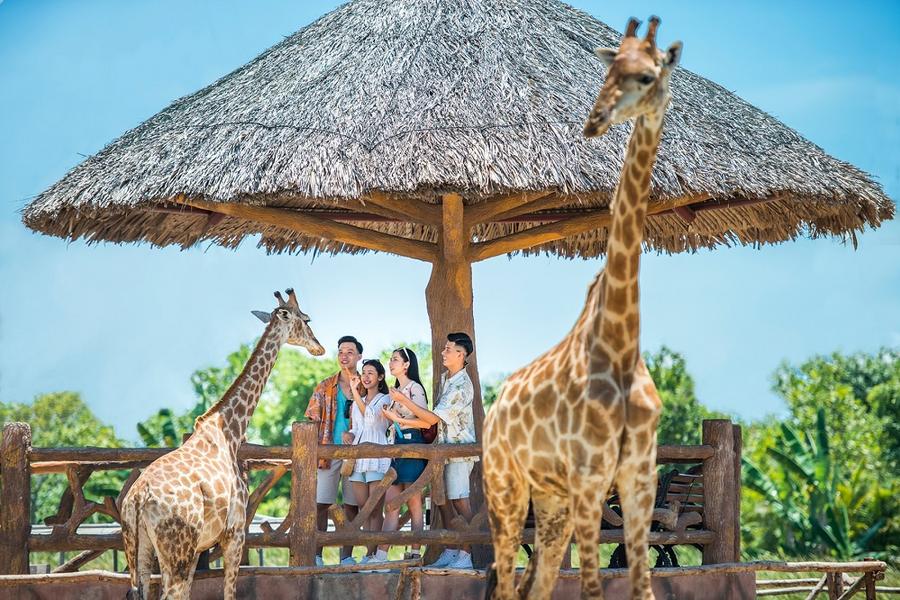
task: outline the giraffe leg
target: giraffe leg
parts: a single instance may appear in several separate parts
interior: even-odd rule
[[[657,480],[655,468],[638,468],[643,465],[655,464],[655,460],[651,462],[645,458],[639,463],[630,460],[620,466],[616,484],[622,508],[624,524],[624,534],[631,589],[631,597],[635,600],[652,600],[653,596],[650,587],[650,574],[648,562],[648,541],[655,496]]]
[[[245,538],[244,526],[229,532],[221,542],[223,551],[224,575],[224,582],[223,591],[225,600],[234,600],[236,597],[236,586],[240,563],[242,558]]]
[[[599,542],[603,503],[607,499],[612,480],[611,469],[609,475],[598,476],[582,479],[577,487],[573,485],[572,495],[574,512],[573,517],[576,539],[578,543],[580,559],[581,591],[581,598],[602,600],[603,596],[602,584],[599,574]]]
[[[515,596],[515,569],[518,550],[521,540],[522,528],[527,514],[529,491],[527,483],[512,461],[510,453],[504,452],[485,452],[483,459],[484,492],[488,507],[489,521],[495,555],[494,566],[497,584],[492,596],[495,600],[512,600]]]
[[[161,598],[165,600],[188,600],[190,596],[190,589],[197,563],[197,541],[199,537],[199,531],[194,527],[189,525],[183,520],[172,516],[168,521],[168,527],[164,528],[165,535],[157,534],[157,551],[162,579],[162,591]]]
[[[627,405],[627,422],[624,433],[616,481],[623,514],[625,543],[631,589],[631,597],[636,600],[653,600],[648,560],[648,543],[657,486],[656,457],[656,431],[660,404],[656,390],[643,362],[639,360]]]
[[[570,518],[569,509],[570,499],[553,495],[534,493],[533,500],[537,527],[536,536],[535,552],[523,577],[518,591],[521,598],[549,599],[552,595],[565,549],[570,542],[574,525]]]

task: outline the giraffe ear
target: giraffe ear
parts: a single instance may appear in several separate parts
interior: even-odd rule
[[[262,311],[254,311],[256,310],[250,312],[264,323],[268,323],[270,321],[271,315],[270,313]]]
[[[663,66],[668,69],[674,69],[680,61],[682,50],[682,42],[678,41],[672,43],[664,55],[663,62]]]
[[[617,50],[610,48],[595,48],[594,53],[606,67],[611,66],[617,54]]]

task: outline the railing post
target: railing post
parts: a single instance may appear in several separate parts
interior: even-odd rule
[[[290,566],[314,566],[317,547],[316,489],[318,437],[318,429],[316,423],[303,423],[293,422],[292,430],[291,513],[294,519],[289,528]]]
[[[31,529],[30,518],[30,477],[29,454],[31,443],[31,430],[27,423],[15,422],[4,425],[0,447],[0,574],[9,575],[29,574],[29,558],[28,541]]]
[[[738,561],[735,544],[737,523],[736,502],[735,454],[734,429],[730,420],[703,420],[703,443],[714,447],[714,455],[703,462],[704,528],[715,533],[715,540],[703,546],[703,565]]]

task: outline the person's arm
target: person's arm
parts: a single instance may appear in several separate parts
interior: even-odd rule
[[[407,419],[402,417],[394,411],[390,409],[384,408],[382,411],[385,417],[401,426],[401,428],[417,428],[424,429],[430,427],[428,423],[420,419]]]
[[[461,387],[457,387],[442,397],[440,401],[434,408],[434,414],[446,423],[457,417],[461,413],[467,411],[471,412],[471,407],[473,398],[473,394],[468,394],[465,389]]]
[[[428,428],[436,423],[440,420],[439,416],[426,408],[420,406],[408,398],[397,389],[393,388],[390,391],[391,399],[401,404],[412,412],[417,419],[424,423],[424,425],[409,425],[415,427]]]
[[[365,415],[366,411],[366,406],[361,397],[358,387],[359,387],[360,379],[355,375],[349,375],[349,381],[352,398],[357,407],[362,415]]]
[[[309,400],[307,408],[304,415],[309,421],[320,422],[322,417],[321,413],[324,400],[323,387],[322,383],[319,383],[314,390]]]

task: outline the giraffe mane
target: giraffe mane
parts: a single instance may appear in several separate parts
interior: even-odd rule
[[[264,340],[267,340],[276,323],[276,319],[272,319],[267,325],[262,335],[238,376],[217,402],[210,407],[201,415],[196,418],[194,424],[195,429],[208,419],[219,411],[225,403],[239,388],[250,375],[247,371],[246,367],[262,352],[265,345]]]

